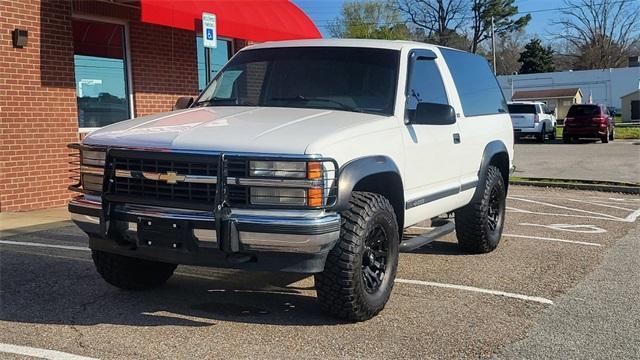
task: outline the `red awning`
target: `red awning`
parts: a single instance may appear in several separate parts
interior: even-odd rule
[[[201,29],[201,19],[203,11],[216,15],[217,29],[218,36],[250,40],[260,42],[272,40],[283,40],[320,38],[321,34],[308,16],[294,4],[287,0],[183,0],[179,1],[165,0],[141,0],[141,21],[150,23],[188,30]]]

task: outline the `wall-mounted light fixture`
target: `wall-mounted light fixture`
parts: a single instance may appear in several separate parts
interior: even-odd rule
[[[23,29],[17,29],[17,28],[12,31],[12,35],[13,45],[16,48],[23,48],[27,43],[28,35],[28,31]]]

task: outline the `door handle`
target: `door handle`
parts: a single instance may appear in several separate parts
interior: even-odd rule
[[[461,142],[460,135],[459,133],[454,133],[453,136],[453,140],[454,144],[459,144]]]

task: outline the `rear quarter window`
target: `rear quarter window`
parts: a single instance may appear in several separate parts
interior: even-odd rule
[[[501,90],[495,77],[486,59],[480,56],[461,51],[449,49],[440,49],[451,73],[459,95],[464,113],[466,117],[503,113],[507,113],[507,105]]]
[[[600,114],[600,110],[599,106],[595,105],[575,105],[571,106],[568,112],[567,116],[581,116],[598,115]]]
[[[510,104],[509,103],[508,108],[509,113],[516,114],[535,114],[536,112],[536,106],[534,105],[522,104]]]

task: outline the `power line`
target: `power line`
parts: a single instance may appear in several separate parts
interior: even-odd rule
[[[578,6],[568,6],[552,8],[530,10],[528,11],[518,11],[511,16],[548,12],[553,11],[560,11],[573,9],[580,8],[586,8],[590,6],[598,6],[610,4],[612,5],[617,4],[628,2],[629,3],[636,3],[640,0],[616,0],[618,1],[607,2]],[[385,22],[381,23],[375,22],[360,22],[360,24],[385,26],[406,25],[407,23],[411,23],[411,21],[399,21],[397,22]],[[330,26],[330,23],[333,23],[341,17],[338,17],[334,19],[326,19],[314,20],[315,23],[322,22],[327,24],[325,25],[321,25],[315,24],[319,27],[326,28]],[[450,20],[455,21],[467,19],[469,17],[460,17],[456,18],[453,18]]]

